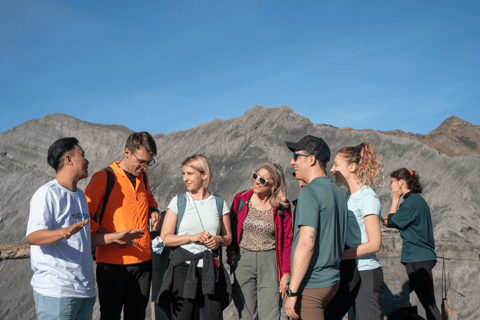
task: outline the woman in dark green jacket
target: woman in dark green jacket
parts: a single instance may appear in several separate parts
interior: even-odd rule
[[[439,310],[435,302],[432,270],[436,263],[435,245],[430,210],[428,205],[424,199],[420,194],[422,191],[418,176],[414,171],[403,168],[396,171],[391,174],[391,187],[393,199],[389,217],[384,219],[384,223],[387,227],[399,229],[403,241],[401,257],[401,262],[405,265],[409,280],[410,292],[415,291],[422,305],[425,309],[428,320],[441,320],[442,318]],[[399,205],[401,195],[404,201]]]

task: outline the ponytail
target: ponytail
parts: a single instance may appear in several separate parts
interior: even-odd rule
[[[363,185],[367,185],[375,188],[380,186],[383,170],[381,159],[373,146],[367,142],[363,142],[355,147],[345,147],[339,150],[338,153],[343,154],[344,158],[349,164],[354,163],[358,164],[355,173],[357,177]]]

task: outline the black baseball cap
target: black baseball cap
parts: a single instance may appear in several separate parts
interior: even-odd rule
[[[330,159],[331,153],[329,147],[323,139],[309,135],[303,137],[298,143],[290,142],[286,142],[287,147],[293,152],[300,150],[304,150],[313,155],[314,155],[317,160],[322,162],[326,164]]]

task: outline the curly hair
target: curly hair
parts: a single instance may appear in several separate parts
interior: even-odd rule
[[[258,172],[261,168],[267,170],[270,176],[273,181],[274,185],[270,199],[270,202],[273,207],[281,204],[284,208],[288,208],[290,205],[287,199],[287,190],[283,170],[281,166],[277,164],[271,163],[264,163],[254,172]]]
[[[417,173],[412,170],[408,170],[405,168],[401,168],[391,173],[391,178],[395,178],[396,180],[400,180],[400,179],[405,181],[409,190],[415,193],[421,193],[423,188],[422,187],[419,181],[419,177]]]
[[[357,177],[363,185],[367,185],[375,188],[380,186],[383,172],[383,166],[380,157],[373,146],[367,142],[363,142],[359,145],[354,147],[345,147],[340,149],[337,153],[343,154],[344,158],[349,164],[356,163],[357,165],[355,173]]]

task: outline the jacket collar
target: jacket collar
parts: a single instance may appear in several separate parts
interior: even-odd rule
[[[252,197],[253,193],[253,188],[250,188],[249,190],[242,194],[240,198],[241,198],[241,200],[245,203],[247,203],[250,198]]]
[[[414,193],[415,192],[409,191],[411,192],[406,193],[403,197],[404,200],[406,200],[410,195]]]
[[[119,164],[122,162],[120,161],[114,161],[110,166],[114,171],[115,173],[120,175],[126,178],[127,179],[129,179],[129,177],[128,177],[123,169],[119,167]],[[135,178],[139,181],[143,181],[143,174],[140,175]]]
[[[243,201],[246,205],[248,201],[249,201],[253,194],[253,188],[250,188],[249,190],[243,193],[240,197],[242,201]],[[278,208],[278,206],[274,206],[276,207],[273,207],[273,211],[276,212]]]

